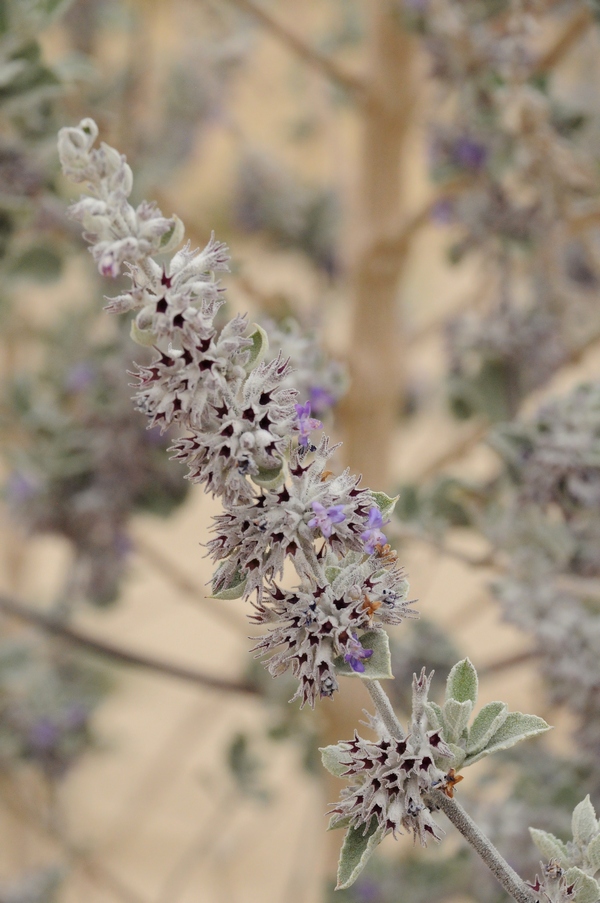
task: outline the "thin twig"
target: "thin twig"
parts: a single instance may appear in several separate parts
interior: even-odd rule
[[[519,903],[534,903],[534,898],[523,882],[461,806],[438,790],[430,792],[429,796],[434,806],[442,810],[480,856],[505,890]],[[378,681],[366,681],[366,686],[375,704],[379,715],[393,738],[404,739],[404,733],[388,697]]]
[[[328,55],[323,54],[294,32],[289,30],[286,25],[274,17],[262,5],[251,0],[229,0],[232,4],[255,19],[272,35],[304,61],[350,93],[357,99],[362,101],[366,99],[367,87],[362,79],[342,67]]]
[[[519,903],[535,903],[535,897],[519,876],[504,859],[498,851],[456,800],[448,798],[443,792],[436,790],[429,795],[435,806],[442,810],[462,835],[471,845],[495,876],[501,885],[510,896]]]
[[[404,732],[387,695],[381,686],[380,682],[376,680],[366,680],[365,685],[376,707],[378,713],[386,728],[392,737],[398,740],[404,740]]]
[[[479,556],[472,556],[448,545],[433,535],[394,520],[393,526],[390,530],[390,538],[397,540],[403,540],[421,542],[433,547],[443,556],[453,558],[471,567],[480,568],[497,568],[498,564],[492,552]]]
[[[444,467],[461,457],[482,440],[490,428],[488,423],[476,422],[468,432],[459,438],[456,442],[427,464],[420,471],[415,478],[419,481],[423,481],[434,475]]]
[[[94,653],[107,657],[122,664],[145,668],[156,673],[193,683],[208,689],[246,694],[257,695],[259,691],[256,687],[248,683],[227,680],[174,663],[161,660],[120,647],[95,638],[75,628],[66,626],[30,607],[0,595],[0,610],[6,614],[20,619],[40,629]]]
[[[535,650],[527,650],[489,663],[478,670],[479,677],[484,678],[521,665],[528,663],[540,655],[539,651]]]
[[[573,15],[559,36],[548,50],[539,57],[532,69],[531,76],[547,72],[555,67],[567,54],[593,23],[593,17],[590,9],[584,7]]]

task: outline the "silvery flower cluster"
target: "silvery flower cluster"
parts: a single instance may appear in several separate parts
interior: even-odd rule
[[[346,471],[336,476],[324,468],[333,451],[325,437],[315,447],[311,435],[323,425],[312,414],[310,399],[297,404],[297,394],[289,385],[290,364],[282,355],[263,361],[269,340],[261,326],[249,328],[244,317],[237,316],[218,332],[213,319],[223,300],[214,272],[228,268],[226,247],[212,239],[203,251],[192,251],[187,245],[162,266],[153,257],[168,253],[183,240],[183,225],[144,202],[134,209],[128,201],[133,177],[124,157],[103,143],[96,149],[97,126],[86,119],[78,127],[61,130],[58,149],[66,176],[86,186],[87,194],[70,209],[82,224],[100,273],[112,277],[127,271],[131,289],[109,300],[107,309],[112,312],[136,311],[131,336],[140,344],[155,346],[155,360],[137,367],[136,404],[149,418],[150,427],[176,427],[180,434],[172,446],[174,458],[189,465],[189,478],[222,499],[225,512],[216,518],[208,551],[219,565],[213,581],[213,594],[224,599],[257,594],[255,619],[269,628],[256,650],[270,656],[269,669],[276,674],[290,667],[300,682],[298,697],[311,704],[337,689],[336,667],[360,674],[374,670],[381,644],[388,645],[383,623],[398,623],[406,613],[406,584],[382,532],[394,500],[359,487],[359,479]],[[283,592],[274,581],[280,578],[287,558],[293,562],[301,583],[292,593]],[[369,648],[361,643],[364,632],[375,638]]]
[[[483,3],[478,0],[405,0],[407,21],[417,27],[431,60],[431,70],[438,91],[440,112],[432,128],[429,152],[432,178],[439,187],[439,198],[433,209],[434,221],[453,226],[454,243],[448,252],[454,263],[477,251],[486,269],[483,310],[455,319],[448,334],[452,399],[456,412],[464,416],[477,412],[495,421],[514,414],[525,393],[543,383],[573,351],[600,332],[600,321],[592,297],[598,286],[596,235],[584,218],[595,207],[598,188],[597,174],[585,112],[569,108],[568,94],[559,95],[539,65],[540,49],[546,46],[549,23],[555,16],[545,3]],[[562,3],[555,23],[558,33],[565,26],[564,11],[585,12],[585,2]]]
[[[495,590],[506,616],[533,637],[554,700],[567,705],[579,715],[579,739],[582,747],[596,758],[600,745],[598,690],[600,683],[600,620],[597,613],[600,529],[597,518],[600,512],[600,447],[598,443],[600,404],[600,384],[594,383],[581,386],[563,398],[547,404],[529,421],[511,423],[495,430],[490,442],[505,460],[509,482],[501,496],[502,508],[492,507],[484,525],[490,539],[509,554],[510,575],[496,581]]]
[[[0,422],[3,456],[10,468],[3,490],[12,514],[28,535],[55,533],[69,541],[74,557],[68,580],[70,601],[84,599],[100,606],[115,600],[128,562],[130,517],[139,510],[165,514],[185,498],[185,484],[165,459],[167,443],[157,430],[146,431],[144,417],[132,416],[130,394],[122,375],[134,346],[125,334],[118,334],[110,341],[89,341],[99,316],[89,308],[76,315],[71,312],[40,340],[41,364],[15,377],[3,392],[2,403],[6,414]]]
[[[231,599],[255,595],[253,621],[267,628],[254,648],[274,677],[290,670],[299,683],[294,699],[311,704],[336,692],[339,676],[360,676],[372,681],[391,677],[389,640],[384,626],[398,624],[411,612],[406,598],[407,584],[384,532],[396,500],[360,487],[360,479],[346,471],[337,475],[326,467],[334,451],[326,436],[314,445],[314,433],[323,426],[313,415],[310,400],[301,400],[289,385],[290,365],[281,354],[265,360],[269,339],[261,326],[249,327],[239,315],[218,331],[213,319],[223,300],[213,272],[227,268],[226,249],[213,238],[202,252],[185,247],[161,265],[154,257],[171,252],[183,239],[183,228],[177,218],[166,219],[156,207],[142,202],[135,210],[128,202],[133,178],[124,158],[106,145],[94,148],[98,128],[91,120],[61,131],[58,146],[65,174],[86,186],[88,194],[71,209],[82,223],[100,272],[111,277],[127,272],[131,289],[109,300],[109,312],[135,311],[131,336],[140,344],[154,347],[155,360],[137,366],[136,400],[153,428],[178,430],[173,456],[189,465],[189,478],[222,499],[224,511],[215,518],[208,551],[218,566],[212,582],[215,598]],[[332,827],[348,827],[340,861],[338,887],[350,886],[381,839],[388,833],[412,832],[424,845],[429,835],[438,841],[442,833],[431,813],[463,778],[455,770],[548,729],[542,718],[509,711],[505,703],[489,703],[469,722],[477,697],[477,673],[467,659],[450,670],[443,708],[427,700],[431,679],[424,671],[413,679],[412,717],[406,738],[379,685],[372,692],[378,715],[367,723],[379,738],[372,742],[359,737],[323,750],[325,766],[351,780],[333,811]],[[288,559],[297,573],[298,586],[287,590],[281,583]]]
[[[268,334],[270,347],[267,353],[267,360],[275,353],[280,351],[283,357],[290,360],[292,369],[288,378],[289,385],[310,402],[312,412],[318,417],[322,417],[339,402],[346,389],[347,376],[342,365],[338,362],[330,359],[319,345],[313,329],[306,329],[292,317],[286,317],[279,322],[269,317],[260,320],[260,324]]]
[[[556,903],[565,903],[570,900],[574,900],[578,903],[596,903],[600,897],[600,885],[594,877],[600,870],[600,830],[593,806],[588,795],[584,800],[575,807],[572,817],[572,828],[573,840],[565,843],[549,832],[531,828],[530,832],[535,845],[548,861],[542,864],[542,873],[531,886],[543,902]]]
[[[335,774],[349,778],[350,784],[342,791],[340,800],[332,810],[331,828],[346,825],[364,832],[376,832],[382,837],[389,833],[411,832],[425,847],[428,837],[440,841],[444,833],[431,816],[431,810],[435,808],[426,796],[434,789],[441,789],[452,795],[452,776],[436,765],[436,760],[452,755],[439,729],[429,729],[426,707],[432,674],[426,676],[424,668],[420,675],[413,678],[413,712],[407,735],[402,738],[392,737],[378,718],[369,717],[368,726],[377,734],[377,741],[365,740],[355,733],[354,739],[322,750],[324,764]]]
[[[3,636],[0,647],[0,770],[7,771],[26,761],[47,777],[53,779],[62,777],[92,743],[91,716],[107,689],[106,682],[97,671],[73,656],[59,655],[42,640],[29,636]]]

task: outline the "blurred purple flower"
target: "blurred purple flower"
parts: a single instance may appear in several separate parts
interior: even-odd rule
[[[453,151],[453,155],[458,165],[465,169],[473,171],[479,171],[485,164],[487,157],[487,150],[485,146],[478,142],[466,136],[463,136],[456,141]]]
[[[32,724],[29,733],[29,742],[31,747],[37,752],[42,752],[51,750],[57,743],[60,737],[60,730],[56,723],[47,717],[41,717]]]
[[[439,225],[447,225],[453,222],[456,216],[455,205],[453,198],[440,198],[433,206],[431,212],[431,218],[433,222]]]
[[[68,372],[65,379],[65,389],[70,392],[74,393],[83,391],[89,387],[93,381],[94,377],[94,368],[87,362],[80,362],[71,367]]]
[[[316,414],[323,414],[334,405],[336,400],[333,394],[323,387],[321,386],[314,386],[309,389],[309,401]]]
[[[13,471],[8,477],[5,490],[7,498],[10,503],[18,505],[23,504],[33,498],[37,494],[39,487],[35,480],[20,471]]]

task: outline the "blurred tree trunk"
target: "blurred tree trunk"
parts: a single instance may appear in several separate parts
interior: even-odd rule
[[[362,474],[366,485],[384,489],[389,487],[392,434],[402,406],[404,394],[404,339],[397,302],[397,288],[406,257],[407,242],[394,240],[402,215],[401,192],[401,161],[413,106],[412,40],[402,25],[398,4],[388,0],[371,0],[370,9],[368,92],[362,107],[363,123],[357,206],[358,224],[352,276],[351,326],[348,356],[352,384],[342,410],[346,457],[351,467]]]

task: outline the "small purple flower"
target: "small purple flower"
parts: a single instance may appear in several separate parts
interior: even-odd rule
[[[383,545],[387,543],[387,538],[380,528],[390,522],[388,518],[384,523],[381,511],[375,506],[370,509],[367,525],[367,529],[362,533],[360,538],[364,541],[365,551],[369,554],[374,554],[376,545]]]
[[[6,486],[6,495],[10,502],[15,505],[23,504],[35,497],[40,487],[32,478],[20,471],[13,471],[8,478]]]
[[[351,634],[351,638],[346,645],[347,651],[344,655],[344,661],[350,665],[354,672],[363,673],[365,670],[364,660],[370,658],[373,654],[373,650],[365,649],[361,644],[356,634]]]
[[[447,225],[451,223],[455,220],[456,216],[455,204],[452,198],[446,197],[439,199],[433,206],[431,212],[431,220],[438,225]]]
[[[75,393],[83,391],[89,387],[93,381],[94,377],[94,371],[91,365],[87,362],[81,362],[71,367],[66,376],[65,381],[65,387],[67,391]]]
[[[308,438],[311,431],[322,428],[322,423],[310,416],[311,412],[311,404],[309,400],[304,405],[294,404],[298,423],[294,426],[300,432],[299,445],[304,446],[308,446]]]
[[[485,146],[478,142],[464,135],[456,141],[454,148],[454,157],[457,163],[464,169],[475,171],[479,171],[483,166],[487,158],[487,150]]]
[[[334,524],[340,523],[346,519],[344,512],[344,505],[334,505],[326,509],[323,505],[318,502],[314,501],[311,506],[315,515],[308,523],[308,526],[313,529],[320,528],[322,535],[328,539],[331,535]]]
[[[57,743],[60,737],[60,730],[54,721],[47,717],[41,717],[32,724],[29,733],[29,743],[34,750],[38,752],[50,751]]]
[[[313,410],[318,414],[324,413],[330,408],[334,406],[336,400],[333,394],[322,386],[315,385],[309,389],[309,399]]]

